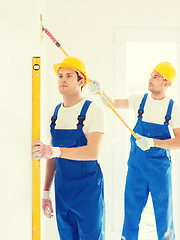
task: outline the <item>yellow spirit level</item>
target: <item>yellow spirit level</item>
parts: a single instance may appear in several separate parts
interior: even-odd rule
[[[40,74],[41,70],[40,65],[41,67],[41,61],[40,57],[33,57],[32,62],[32,142],[33,142],[40,139],[40,79],[41,75]],[[40,240],[40,161],[39,161],[32,159],[32,240]]]

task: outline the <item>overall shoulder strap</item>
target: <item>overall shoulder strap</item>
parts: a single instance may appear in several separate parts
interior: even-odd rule
[[[78,119],[77,128],[81,128],[85,125],[83,123],[86,117],[86,114],[89,107],[92,101],[86,100],[81,110],[80,115],[78,115]]]
[[[61,103],[57,105],[54,112],[53,116],[51,118],[51,126],[54,126],[54,128],[56,124],[55,123],[57,119],[57,115],[60,108],[62,104],[63,103]]]
[[[171,119],[171,115],[174,102],[172,99],[170,99],[167,111],[165,118],[165,120],[164,124],[169,124],[169,122]]]
[[[141,102],[138,112],[138,118],[141,118],[142,120],[142,115],[144,112],[144,107],[147,99],[148,93],[147,93],[145,94],[144,95],[144,96]]]

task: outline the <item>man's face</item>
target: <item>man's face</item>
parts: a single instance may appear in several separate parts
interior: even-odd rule
[[[166,90],[165,89],[168,87],[169,83],[168,80],[164,79],[164,78],[160,73],[155,70],[151,73],[151,77],[149,81],[148,90],[152,92],[153,93],[157,94],[162,92]]]
[[[74,94],[80,90],[83,85],[85,80],[83,79],[79,81],[78,80],[78,76],[76,71],[71,68],[65,67],[59,69],[58,82],[58,88],[60,93],[63,94]]]

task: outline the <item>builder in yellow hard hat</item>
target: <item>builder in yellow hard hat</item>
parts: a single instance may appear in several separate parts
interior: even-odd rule
[[[58,88],[63,97],[63,102],[57,105],[51,120],[51,136],[52,138],[51,145],[46,145],[39,141],[34,143],[33,154],[33,159],[37,159],[47,158],[46,173],[42,201],[43,211],[48,218],[53,216],[52,204],[49,193],[53,178],[55,177],[55,190],[56,210],[57,224],[61,240],[85,239],[90,240],[94,239],[104,240],[104,196],[103,177],[100,166],[97,160],[104,131],[104,124],[102,111],[96,104],[83,98],[81,89],[87,84],[87,76],[84,63],[80,59],[73,57],[67,57],[60,63],[54,64],[54,70],[58,78]]]
[[[126,99],[113,99],[104,92],[101,93],[107,98],[114,108],[132,108],[137,114],[138,119],[133,131],[139,135],[140,139],[136,140],[131,134],[131,149],[128,164],[128,170],[126,179],[125,196],[125,212],[124,223],[121,240],[127,240],[138,239],[139,224],[141,218],[141,214],[147,202],[149,193],[151,193],[153,203],[157,229],[158,239],[161,240],[169,239],[174,240],[175,236],[173,222],[172,199],[171,165],[170,149],[180,149],[180,107],[171,99],[166,96],[166,91],[169,86],[173,84],[177,73],[171,63],[167,62],[160,62],[153,70],[150,77],[148,87],[149,93],[141,95],[133,95]],[[100,89],[100,84],[96,81],[88,83],[90,91],[96,94]],[[169,126],[173,131],[174,135],[172,138],[169,131]]]

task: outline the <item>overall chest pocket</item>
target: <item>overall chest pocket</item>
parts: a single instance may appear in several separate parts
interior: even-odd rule
[[[159,140],[168,139],[170,138],[170,134],[169,131],[168,126],[157,124],[151,124],[145,123],[147,124],[143,124],[143,136],[150,138],[161,139]]]
[[[70,129],[65,130],[57,129],[53,129],[52,131],[51,129],[52,143],[53,147],[68,147],[66,148],[76,147],[78,143],[78,137],[77,130],[68,130]]]

